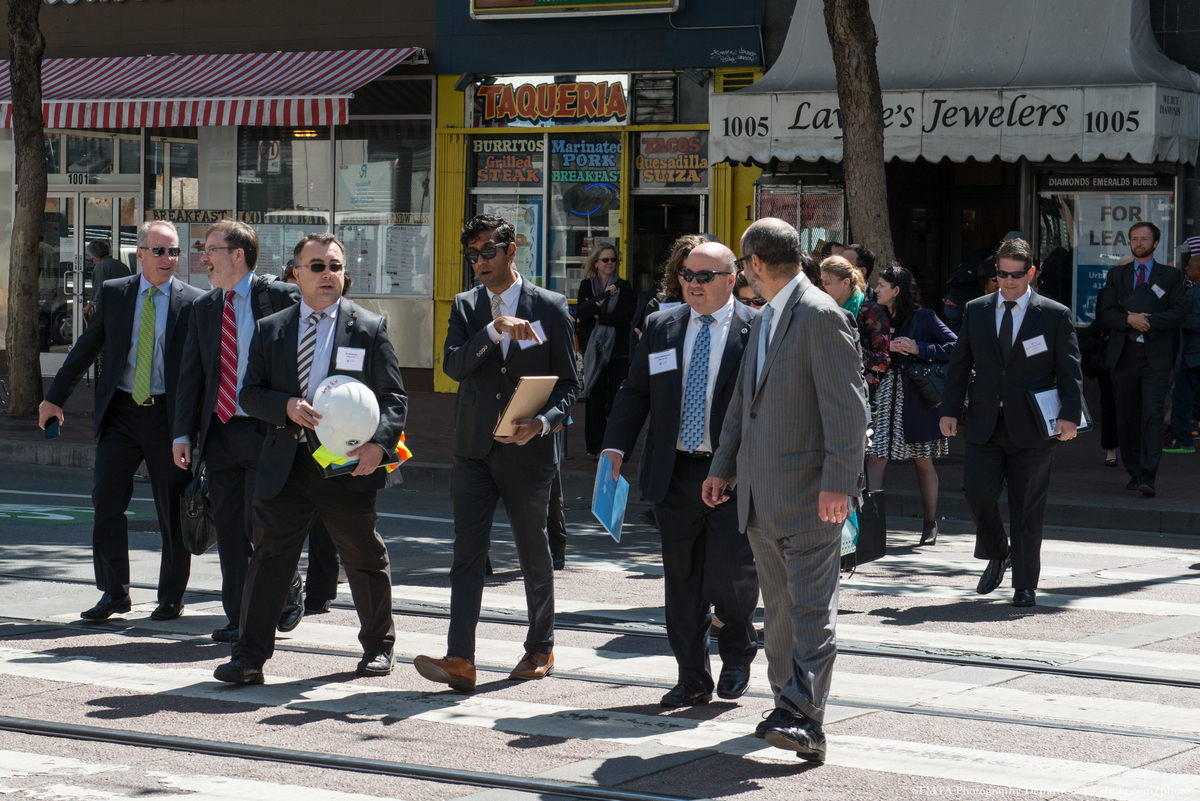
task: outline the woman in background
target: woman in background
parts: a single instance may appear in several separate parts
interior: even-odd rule
[[[579,286],[577,296],[578,339],[584,356],[584,387],[580,397],[586,397],[585,439],[587,452],[596,460],[600,451],[609,414],[618,389],[628,373],[630,350],[630,328],[636,308],[636,294],[628,281],[617,276],[620,256],[615,244],[605,243],[593,249],[585,263],[583,280]]]

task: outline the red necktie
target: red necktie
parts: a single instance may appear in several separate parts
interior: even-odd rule
[[[221,341],[221,368],[217,408],[217,415],[221,422],[226,423],[234,415],[236,408],[237,362],[238,353],[236,321],[233,306],[234,291],[226,292],[223,314]]]
[[[1145,264],[1137,263],[1135,269],[1135,289],[1146,282],[1146,273],[1147,267]],[[1141,334],[1137,329],[1130,328],[1127,334],[1128,340],[1136,342]]]

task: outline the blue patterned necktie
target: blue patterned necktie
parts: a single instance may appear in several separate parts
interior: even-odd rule
[[[760,382],[765,363],[770,333],[771,322],[774,315],[774,308],[769,303],[764,306],[760,315],[760,328],[757,349],[757,365],[755,375],[755,386]]]
[[[700,329],[694,342],[689,366],[680,437],[681,443],[688,452],[693,452],[702,444],[705,425],[705,413],[711,336],[710,327],[715,319],[710,315],[703,315],[698,318]]]

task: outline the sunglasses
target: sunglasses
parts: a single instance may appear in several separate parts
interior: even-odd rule
[[[327,265],[320,262],[313,262],[308,265],[307,266],[312,273],[324,273],[328,267],[329,272],[337,273],[342,271],[344,266],[342,263],[336,262],[332,262]]]
[[[497,243],[499,244],[486,246],[478,250],[469,249],[465,251],[464,255],[468,265],[474,265],[481,255],[486,260],[494,259],[498,251],[501,247],[506,250],[510,243]]]
[[[615,263],[619,261],[617,258],[601,258],[597,260],[600,263]]]
[[[1007,271],[997,270],[996,276],[998,280],[1007,278],[1012,279],[1020,279],[1025,277],[1029,273],[1029,268],[1017,271]]]
[[[171,257],[178,257],[182,252],[180,247],[168,247],[158,246],[154,247],[138,246],[139,249],[147,249],[154,257],[161,257],[165,254]]]
[[[707,284],[711,282],[716,275],[732,275],[733,273],[726,271],[702,271],[694,272],[685,268],[679,271],[680,278],[686,283],[690,283],[694,280],[700,284]]]
[[[760,297],[754,297],[756,298],[748,299],[738,298],[739,302],[748,306],[752,305],[756,307],[761,307],[766,305],[768,301]]]

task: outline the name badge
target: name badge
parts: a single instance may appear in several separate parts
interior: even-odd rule
[[[543,344],[548,341],[542,325],[540,321],[532,321],[531,327]],[[521,340],[517,342],[522,350],[538,345],[538,341],[530,339],[531,340]]]
[[[336,369],[341,370],[362,371],[365,360],[365,348],[359,348],[339,347],[336,354]]]
[[[1023,341],[1026,356],[1031,357],[1034,355],[1045,352],[1049,349],[1043,335],[1038,335],[1037,337]]]
[[[649,354],[649,371],[651,375],[655,375],[665,372],[675,371],[677,368],[676,350],[672,349]]]
[[[682,302],[661,302],[658,308],[659,311],[666,311],[677,307],[682,305]]]
[[[1162,298],[1166,294],[1164,289],[1156,284],[1151,286],[1151,288],[1158,298]]]

